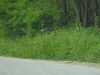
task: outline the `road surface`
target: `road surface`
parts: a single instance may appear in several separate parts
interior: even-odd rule
[[[97,65],[93,64],[89,64],[87,65],[84,63],[80,63],[80,64],[77,62],[73,62],[61,61],[55,62],[57,61],[52,61],[40,60],[24,59],[18,58],[4,57],[0,56],[0,75],[100,75],[100,65],[96,64]],[[85,66],[81,64],[85,64],[87,66]],[[90,66],[92,67],[89,67]]]

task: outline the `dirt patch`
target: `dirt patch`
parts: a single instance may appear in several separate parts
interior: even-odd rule
[[[100,63],[88,63],[84,62],[72,61],[55,61],[57,62],[65,64],[76,65],[85,66],[90,67],[99,68],[100,70]]]
[[[57,60],[59,61],[53,60],[36,60],[39,61],[47,62],[51,63],[49,62],[59,63],[72,65],[87,66],[88,67],[99,68],[100,70],[100,63],[90,63],[84,62],[72,61],[61,61]]]

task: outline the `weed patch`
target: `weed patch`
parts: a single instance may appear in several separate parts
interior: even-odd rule
[[[18,37],[13,40],[10,38],[3,39],[5,38],[0,39],[0,55],[7,56],[22,58],[40,59],[49,60],[67,60],[83,62],[93,62],[97,63],[100,62],[100,29],[96,30],[98,31],[95,30],[91,27],[86,29],[82,28],[78,28],[74,29],[75,28],[70,28],[70,30],[64,29],[65,30],[61,29],[55,31],[57,32],[54,31],[49,34],[41,35],[37,36],[36,35],[34,39],[32,38],[25,38],[27,37],[18,38]]]

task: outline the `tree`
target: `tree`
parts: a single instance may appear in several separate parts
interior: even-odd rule
[[[59,15],[59,11],[56,8],[58,7],[54,4],[50,2],[52,1],[46,0],[33,0],[35,1],[31,0],[3,0],[1,1],[0,2],[1,3],[3,4],[1,5],[0,6],[1,6],[0,15],[1,20],[5,20],[1,22],[5,29],[7,37],[8,36],[10,35],[15,36],[13,35],[17,36],[28,35],[29,33],[29,36],[34,36],[37,30],[38,32],[38,29],[43,29],[49,25],[50,27],[54,27],[55,25],[51,23],[55,23],[55,20],[60,18],[56,17]]]
[[[82,26],[85,28],[90,27],[88,26],[94,25],[95,21],[94,20],[95,16],[97,16],[100,10],[99,11],[100,5],[100,1],[98,0],[72,0],[73,3],[76,10],[77,18],[77,24],[83,23],[82,24]]]

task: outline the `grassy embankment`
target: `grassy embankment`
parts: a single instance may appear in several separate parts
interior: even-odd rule
[[[77,28],[74,31],[71,27],[69,30],[64,30],[64,29],[62,30],[60,29],[56,31],[56,35],[55,36],[55,32],[51,32],[51,34],[47,34],[42,36],[36,36],[35,39],[29,38],[28,39],[23,37],[24,38],[16,38],[15,40],[9,39],[11,38],[4,39],[0,39],[0,56],[6,56],[22,58],[40,59],[47,60],[67,60],[83,62],[92,62],[96,63],[100,62],[100,29],[98,29],[97,32],[95,28],[87,28],[87,29],[75,27]]]

